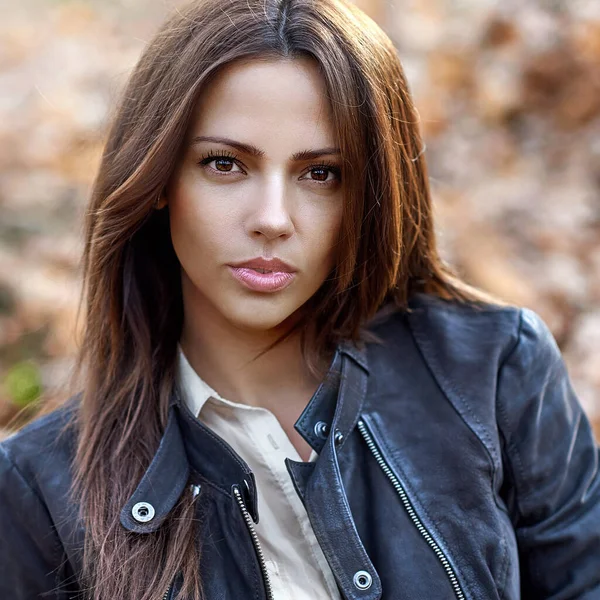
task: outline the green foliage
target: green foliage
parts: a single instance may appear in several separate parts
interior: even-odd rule
[[[22,407],[28,405],[38,399],[42,391],[41,379],[39,369],[37,365],[29,361],[25,361],[16,364],[11,367],[6,375],[3,383],[7,394],[11,401],[17,406]]]

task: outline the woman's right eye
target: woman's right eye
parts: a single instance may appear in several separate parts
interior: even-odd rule
[[[209,168],[215,172],[225,174],[235,172],[233,168],[237,166],[239,170],[236,172],[242,172],[241,168],[237,165],[235,156],[226,154],[216,154],[210,153],[201,159],[198,164]],[[209,166],[212,162],[215,166]]]

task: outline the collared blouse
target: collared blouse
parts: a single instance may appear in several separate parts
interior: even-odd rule
[[[340,600],[340,595],[332,572],[317,540],[303,504],[296,492],[284,461],[286,457],[301,462],[300,456],[274,414],[268,409],[234,402],[223,398],[197,374],[179,346],[177,378],[183,400],[195,416],[230,445],[248,465],[254,474],[257,483],[259,522],[254,526],[263,550],[275,600]],[[313,462],[318,456],[313,449],[308,462]]]

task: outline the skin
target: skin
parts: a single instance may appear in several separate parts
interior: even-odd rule
[[[228,66],[203,90],[186,137],[185,148],[160,206],[169,206],[173,245],[182,267],[184,325],[180,343],[195,371],[224,398],[272,410],[303,459],[307,460],[311,450],[292,426],[318,386],[304,364],[297,334],[256,360],[256,355],[289,328],[300,315],[299,310],[314,294],[331,271],[342,218],[343,194],[340,178],[341,158],[338,152],[294,161],[293,155],[306,150],[338,149],[326,90],[315,63],[306,58],[243,61]],[[272,293],[251,291],[233,277],[227,265],[261,256],[265,258],[277,257],[296,269],[295,279],[286,289]],[[199,137],[225,138],[256,147],[263,153],[259,157],[222,142],[193,140]]]

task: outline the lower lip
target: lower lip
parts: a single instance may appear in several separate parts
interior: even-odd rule
[[[229,268],[236,279],[253,291],[268,292],[272,292],[279,291],[287,287],[294,279],[296,273],[286,272],[282,272],[260,273],[250,268],[229,266]]]

